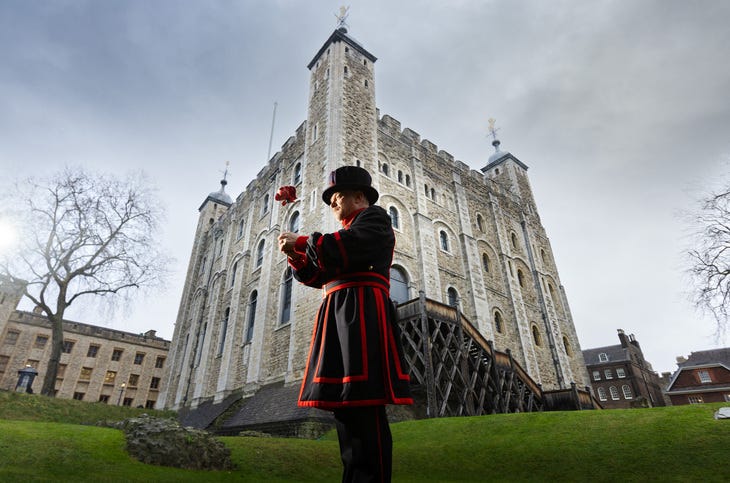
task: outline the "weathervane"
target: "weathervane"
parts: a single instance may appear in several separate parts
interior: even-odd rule
[[[338,23],[337,25],[337,29],[343,28],[347,28],[346,20],[348,16],[350,7],[341,6],[339,12],[340,12],[338,16],[338,14],[334,14],[337,19]]]
[[[221,179],[221,184],[225,185],[226,183],[227,185],[227,176],[229,173],[228,168],[230,164],[230,161],[226,161],[225,163],[225,167],[226,166],[224,171],[222,171],[223,177],[222,181]]]
[[[489,129],[489,134],[487,134],[492,136],[493,140],[497,140],[496,134],[498,130],[501,130],[499,128],[495,128],[495,125],[496,121],[493,117],[488,119]]]

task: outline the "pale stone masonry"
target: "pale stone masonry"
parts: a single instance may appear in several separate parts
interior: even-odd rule
[[[153,329],[141,335],[73,321],[64,321],[64,351],[61,356],[56,386],[56,396],[60,398],[154,408],[164,384],[164,374],[170,342],[156,336]],[[18,371],[27,366],[35,368],[39,373],[32,386],[34,392],[40,392],[51,349],[51,323],[47,318],[37,313],[15,310],[20,299],[21,292],[14,290],[8,295],[9,284],[0,282],[0,380],[0,390],[14,390],[18,379]]]
[[[458,305],[464,314],[501,352],[509,348],[515,358],[545,389],[567,388],[574,381],[580,388],[589,382],[570,310],[530,186],[526,166],[510,153],[496,150],[479,173],[386,114],[381,116],[375,105],[374,67],[376,58],[340,28],[330,36],[308,66],[311,74],[308,117],[234,201],[222,189],[207,196],[201,208],[170,352],[170,366],[160,404],[168,408],[195,407],[204,402],[219,402],[233,393],[246,397],[271,383],[297,384],[302,377],[314,319],[322,293],[291,281],[285,257],[276,249],[279,232],[297,227],[301,233],[336,230],[335,221],[320,198],[329,173],[340,165],[361,165],[370,171],[381,196],[378,203],[392,214],[396,236],[394,271],[404,283],[393,282],[392,295],[400,301],[418,297],[420,290],[429,298]],[[296,185],[299,200],[283,206],[273,198],[281,185]]]

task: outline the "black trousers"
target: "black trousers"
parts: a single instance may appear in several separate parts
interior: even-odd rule
[[[391,481],[392,463],[392,439],[384,406],[368,406],[364,407],[345,408],[334,410],[343,468],[342,483],[358,483],[371,482],[386,483]]]

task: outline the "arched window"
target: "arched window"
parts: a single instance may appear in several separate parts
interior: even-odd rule
[[[262,205],[261,208],[261,216],[265,215],[268,211],[269,205],[269,196],[270,195],[266,194],[263,199]]]
[[[301,176],[302,170],[301,163],[297,163],[294,168],[293,183],[296,187],[301,181]]]
[[[517,237],[515,233],[513,231],[510,236],[512,248],[515,249],[517,249]]]
[[[403,181],[403,172],[400,170],[398,170],[397,177],[399,183],[402,183]]]
[[[563,342],[564,348],[566,355],[571,356],[572,356],[572,349],[568,340],[566,336],[563,336]]]
[[[292,294],[293,277],[291,268],[288,266],[285,272],[282,289],[282,300],[280,322],[282,325],[290,321],[291,314]]]
[[[549,282],[548,285],[548,290],[552,299],[554,303],[556,299],[555,296],[555,291],[553,287]]]
[[[458,294],[456,290],[452,287],[451,287],[447,290],[448,304],[451,306],[457,307],[458,305]]]
[[[202,347],[204,342],[207,329],[207,323],[202,323],[201,320],[202,326],[198,334],[197,338],[197,342],[195,348],[196,353],[197,351],[195,366],[197,367],[200,363],[202,356]]]
[[[230,306],[225,309],[224,315],[221,326],[220,339],[217,355],[221,356],[223,352],[226,338],[229,318],[230,312]]]
[[[538,328],[536,324],[533,323],[531,329],[532,333],[533,341],[536,346],[541,346],[542,344],[541,336]]]
[[[231,270],[230,286],[231,288],[233,287],[235,282],[237,269],[238,261],[236,261],[233,266]]]
[[[256,263],[255,267],[258,268],[262,266],[264,255],[265,240],[262,239],[259,243],[258,246],[257,250]]]
[[[297,211],[292,214],[292,215],[290,219],[289,226],[289,231],[294,233],[298,233],[300,228],[300,215],[298,211]]]
[[[547,263],[546,256],[546,252],[541,247],[540,252],[541,258],[543,262],[543,263]]]
[[[517,272],[517,276],[519,285],[524,288],[524,277],[523,273],[521,269],[518,269]]]
[[[410,187],[411,185],[411,179],[409,174],[406,174],[405,177],[405,183],[407,187]]]
[[[449,250],[449,243],[448,236],[445,231],[441,230],[439,233],[441,249],[448,252]]]
[[[402,303],[408,300],[409,298],[408,282],[407,275],[404,270],[396,266],[392,266],[390,272],[390,298],[397,303]]]
[[[607,354],[605,353],[599,353],[599,362],[608,362],[609,359]]]
[[[494,324],[496,332],[497,332],[501,334],[504,330],[502,317],[500,312],[495,310],[494,315]]]
[[[387,164],[383,163],[381,168],[383,173],[385,176],[389,176],[389,168]]]
[[[243,235],[243,233],[245,221],[243,218],[239,221],[238,227],[237,238],[241,238]]]
[[[477,226],[479,230],[479,231],[484,232],[484,224],[482,216],[479,213],[477,216]]]
[[[424,191],[427,198],[429,195],[429,190],[428,186],[424,184]]]
[[[389,209],[389,213],[391,218],[392,226],[393,228],[398,229],[399,229],[399,215],[398,211],[395,207],[391,206]]]
[[[488,273],[490,272],[490,261],[488,256],[485,252],[482,257],[483,267],[484,271]]]
[[[622,391],[624,396],[625,397],[623,398],[628,400],[633,399],[633,394],[631,389],[629,385],[623,385],[622,387]]]
[[[611,397],[612,400],[618,400],[620,399],[620,395],[618,389],[614,386],[610,386],[609,390]]]
[[[245,336],[244,343],[250,342],[252,340],[255,321],[256,310],[257,304],[257,292],[255,289],[251,294],[249,299],[248,316],[248,322]]]
[[[605,389],[606,388],[600,387],[598,389],[598,394],[599,400],[604,401],[608,400],[607,399],[607,395]]]
[[[435,199],[435,190],[436,189],[432,188],[430,190],[430,195],[431,199],[435,201],[436,197]]]

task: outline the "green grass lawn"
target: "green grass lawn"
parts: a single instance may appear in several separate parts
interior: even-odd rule
[[[391,425],[394,441],[394,482],[499,481],[726,481],[730,478],[730,420],[713,420],[713,413],[721,404],[646,409],[516,414],[410,421]],[[225,437],[220,439],[231,449],[237,470],[229,472],[203,472],[145,465],[129,457],[124,450],[123,432],[113,429],[56,422],[57,415],[49,422],[38,416],[29,421],[16,409],[14,418],[3,407],[17,405],[0,394],[0,481],[340,481],[340,465],[336,437],[332,432],[317,441],[273,438]],[[50,400],[57,404],[74,403],[92,407],[97,404]],[[74,406],[68,413],[83,412],[84,406]],[[85,418],[73,414],[75,420]]]

